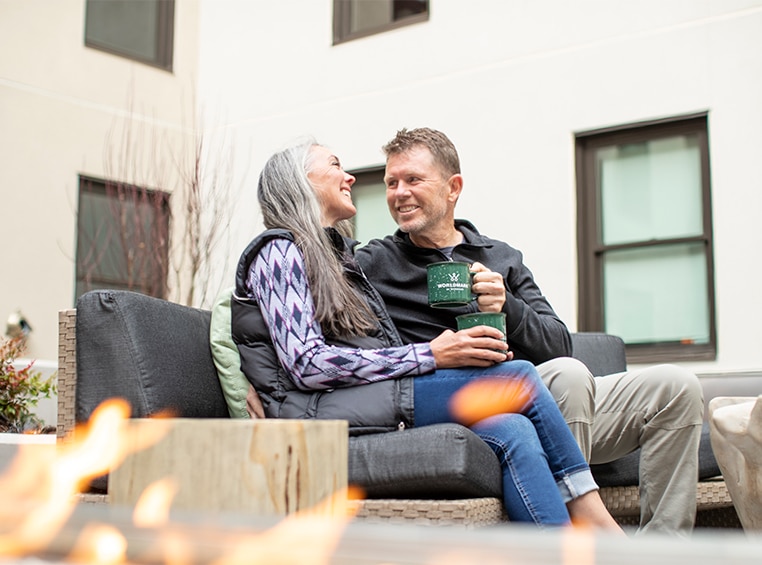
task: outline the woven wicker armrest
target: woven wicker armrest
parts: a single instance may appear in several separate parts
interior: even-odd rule
[[[57,441],[62,441],[71,436],[75,426],[76,383],[77,375],[76,350],[76,309],[59,310],[59,337],[58,362],[57,389],[58,393],[57,402],[58,415],[57,420]]]

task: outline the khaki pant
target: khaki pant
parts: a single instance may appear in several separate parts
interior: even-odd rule
[[[672,365],[659,365],[595,378],[580,361],[570,358],[557,358],[537,366],[539,374],[554,396],[586,459],[593,464],[611,462],[641,447],[639,472],[641,505],[640,532],[689,533],[695,521],[698,472],[698,452],[703,414],[703,393],[697,377],[685,369]]]

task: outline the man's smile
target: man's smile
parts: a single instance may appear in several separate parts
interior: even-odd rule
[[[419,206],[415,205],[408,205],[404,206],[397,207],[397,211],[401,213],[406,213],[411,212],[419,208]]]

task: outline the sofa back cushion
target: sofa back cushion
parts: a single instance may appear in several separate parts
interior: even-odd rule
[[[573,357],[583,362],[594,376],[603,376],[626,371],[626,359],[625,344],[619,336],[595,332],[571,333]]]
[[[265,418],[264,409],[258,395],[242,371],[239,351],[233,340],[231,330],[231,300],[234,287],[223,289],[216,298],[211,311],[211,322],[209,339],[211,352],[218,376],[231,418]]]
[[[99,404],[109,398],[120,397],[131,403],[131,417],[142,418],[164,411],[177,417],[228,418],[228,410],[209,349],[210,312],[127,291],[97,290],[82,295],[77,303],[76,345],[77,357],[76,421],[85,422]]]

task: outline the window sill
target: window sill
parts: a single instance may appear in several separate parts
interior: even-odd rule
[[[646,364],[697,361],[711,361],[716,360],[716,351],[714,346],[710,344],[696,345],[630,346],[626,346],[626,358],[628,364]]]

